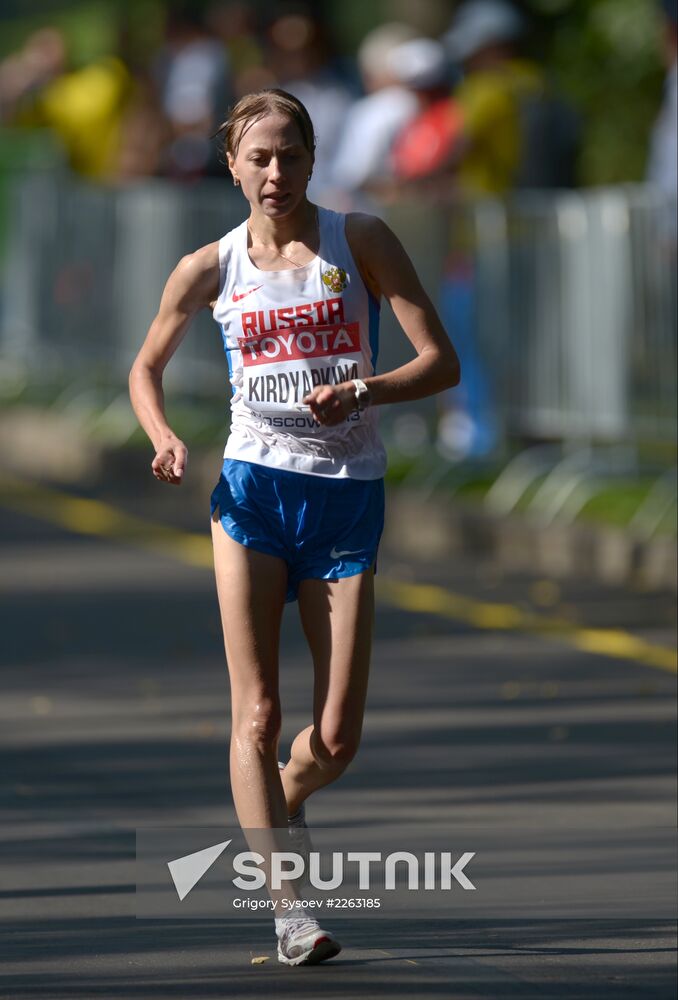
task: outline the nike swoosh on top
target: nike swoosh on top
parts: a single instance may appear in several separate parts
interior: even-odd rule
[[[339,558],[343,556],[353,554],[357,554],[363,550],[346,550],[338,551],[333,547],[330,553],[330,558]]]
[[[243,293],[238,294],[234,291],[232,299],[235,302],[239,301],[249,295],[261,288],[264,285],[260,285],[252,288]]]

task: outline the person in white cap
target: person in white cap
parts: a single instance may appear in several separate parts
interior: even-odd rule
[[[474,58],[486,63],[490,50],[513,43],[523,35],[525,28],[524,18],[512,5],[504,0],[466,0],[458,8],[450,28],[444,38],[450,57],[460,64],[472,64]]]
[[[441,42],[426,38],[418,38],[398,46],[390,55],[392,70],[397,79],[416,96],[419,108],[417,116],[402,129],[394,141],[391,153],[391,163],[394,174],[400,181],[411,181],[431,176],[447,166],[451,161],[461,134],[461,118],[458,106],[451,93],[452,69],[447,53]]]
[[[357,192],[375,185],[380,185],[392,175],[389,154],[395,135],[418,114],[419,104],[417,97],[399,78],[390,58],[392,52],[415,37],[416,31],[407,25],[395,22],[381,25],[364,37],[357,54],[357,60],[366,94],[356,102],[347,114],[334,160],[332,179],[333,185],[339,192]]]

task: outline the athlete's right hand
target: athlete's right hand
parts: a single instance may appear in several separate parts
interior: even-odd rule
[[[175,485],[180,485],[183,480],[183,476],[186,466],[188,452],[183,442],[173,437],[161,442],[152,463],[152,471],[155,478],[162,482],[166,482]]]

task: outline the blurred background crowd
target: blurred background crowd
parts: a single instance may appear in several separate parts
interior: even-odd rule
[[[676,335],[677,0],[328,0],[316,4],[264,0],[3,0],[0,27],[0,404],[34,402],[71,414],[110,443],[147,447],[128,408],[126,371],[154,315],[164,283],[176,260],[243,221],[247,206],[226,171],[218,132],[235,100],[251,90],[281,85],[307,104],[317,135],[317,157],[309,194],[314,201],[337,210],[365,209],[383,215],[406,244],[462,358],[463,384],[443,397],[386,410],[381,417],[393,474],[433,489],[483,485],[489,504],[544,506],[547,517],[574,517],[603,497],[622,496],[625,514],[652,533],[675,501]],[[211,317],[200,315],[168,374],[172,400],[184,398],[183,433],[216,446],[225,437],[224,365]],[[404,363],[409,347],[384,309],[379,370]],[[510,490],[497,473],[516,464],[519,475]]]
[[[40,137],[79,174],[108,183],[123,183],[152,175],[187,181],[224,172],[213,136],[233,102],[245,92],[279,85],[295,93],[308,106],[319,137],[314,196],[329,202],[347,192],[376,190],[385,195],[393,183],[435,180],[438,192],[452,188],[473,194],[502,193],[517,187],[563,187],[650,178],[673,190],[676,180],[676,2],[647,0],[441,0],[303,3],[227,0],[142,0],[138,3],[86,1],[36,4],[5,3],[0,51],[0,113],[4,158]],[[667,89],[661,113],[663,80]]]

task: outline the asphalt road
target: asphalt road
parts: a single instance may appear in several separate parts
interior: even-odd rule
[[[494,916],[394,918],[377,914],[331,920],[345,947],[339,958],[315,968],[288,969],[277,964],[270,918],[136,920],[135,831],[148,826],[234,827],[227,766],[228,689],[212,575],[205,558],[206,518],[179,497],[123,495],[100,506],[74,506],[66,495],[29,489],[0,496],[2,558],[0,623],[4,648],[0,702],[2,774],[0,809],[0,997],[7,998],[237,998],[250,996],[524,998],[673,998],[676,990],[674,926],[660,905],[639,904],[643,882],[620,863],[587,873],[591,916],[572,919],[510,907]],[[380,555],[377,621],[368,707],[361,751],[342,780],[315,795],[308,809],[311,823],[320,827],[354,826],[390,845],[399,829],[457,827],[539,832],[544,826],[593,832],[621,850],[650,831],[675,824],[675,680],[670,651],[676,640],[673,596],[603,588],[589,581],[561,584],[528,576],[506,577],[496,565],[403,565],[392,552]],[[284,749],[309,716],[311,667],[293,605],[286,610],[281,658]],[[648,877],[671,881],[664,856],[647,865]],[[149,526],[156,520],[178,528],[157,536]],[[616,905],[609,886],[615,871],[622,886]],[[576,876],[577,852],[567,862]],[[603,917],[595,907],[613,902]]]

